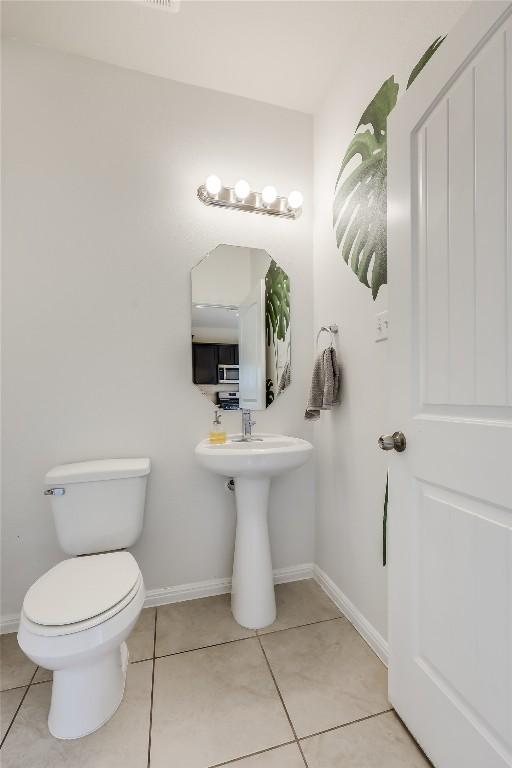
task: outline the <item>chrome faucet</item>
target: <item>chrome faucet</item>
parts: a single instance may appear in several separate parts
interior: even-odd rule
[[[242,409],[242,436],[241,441],[252,441],[252,428],[255,424],[255,422],[251,420],[251,411],[248,409]]]

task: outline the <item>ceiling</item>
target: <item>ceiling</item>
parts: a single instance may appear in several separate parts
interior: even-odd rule
[[[170,79],[250,98],[309,113],[314,112],[342,64],[359,64],[366,50],[382,50],[382,54],[406,43],[403,32],[412,24],[424,29],[430,43],[430,30],[450,29],[468,6],[467,2],[411,2],[312,0],[240,0],[233,2],[218,0],[185,0],[172,6],[174,12],[137,0],[94,1],[88,0],[19,1],[5,0],[2,4],[2,34]]]
[[[199,308],[193,304],[192,309],[192,328],[227,328],[238,329],[239,319],[239,312],[222,307],[209,307]]]

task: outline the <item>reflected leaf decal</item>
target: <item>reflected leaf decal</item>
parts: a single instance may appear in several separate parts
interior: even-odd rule
[[[290,322],[290,284],[288,274],[272,260],[265,278],[265,305],[267,345],[270,346],[272,342],[275,338],[284,341],[286,337],[286,333]]]

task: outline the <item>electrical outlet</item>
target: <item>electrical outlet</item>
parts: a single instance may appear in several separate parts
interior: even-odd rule
[[[385,340],[388,338],[389,323],[388,318],[388,311],[384,311],[377,314],[376,317],[376,330],[375,341],[378,342]]]

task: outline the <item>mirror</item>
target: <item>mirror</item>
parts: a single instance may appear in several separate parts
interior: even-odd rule
[[[216,407],[228,410],[243,408],[254,410],[266,409],[291,383],[290,308],[290,282],[288,276],[266,251],[242,246],[219,245],[205,256],[191,271],[191,313],[193,381]]]

